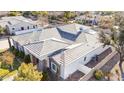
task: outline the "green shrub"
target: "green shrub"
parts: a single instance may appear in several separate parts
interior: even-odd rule
[[[42,75],[43,75],[42,80],[42,81],[46,81],[49,80],[49,76],[47,72],[43,72]]]
[[[22,51],[19,52],[19,57],[23,59],[25,55],[26,54]]]
[[[1,64],[1,68],[4,69],[10,69],[10,65],[5,62],[2,62]]]
[[[24,58],[24,62],[28,64],[29,63],[31,63],[30,55],[26,55]]]
[[[16,55],[17,49],[16,48],[12,51],[14,55]]]
[[[11,16],[20,16],[21,14],[21,12],[17,11],[10,11],[8,15]]]
[[[13,52],[15,49],[14,45],[13,47],[12,45],[10,48],[10,52],[11,50]]]
[[[17,70],[15,70],[11,72],[6,75],[6,76],[2,78],[3,80],[8,78],[12,76],[17,74]]]
[[[15,52],[15,56],[19,57],[19,52],[16,48]]]
[[[97,70],[94,72],[94,76],[97,80],[101,80],[102,79],[104,75],[102,71],[101,70]]]
[[[4,69],[0,69],[0,80],[9,73],[9,70]]]

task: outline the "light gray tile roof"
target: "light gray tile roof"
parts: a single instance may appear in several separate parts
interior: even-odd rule
[[[38,57],[38,56],[41,57],[42,56],[53,52],[63,48],[69,46],[69,44],[59,40],[53,38],[39,42],[33,43],[28,44],[24,46],[28,51],[34,54]]]
[[[86,26],[74,23],[72,24],[68,24],[63,26],[59,26],[58,28],[63,31],[74,34],[77,34],[79,31],[87,29],[89,27]]]
[[[14,17],[10,16],[12,17],[2,17],[1,20],[5,21],[9,24],[6,25],[12,25],[21,24],[19,23],[23,24],[23,22],[25,22],[31,24],[37,24],[35,22],[30,19],[26,18],[22,16],[12,16]]]
[[[57,55],[53,56],[54,60],[55,60],[59,63],[61,63],[66,62],[64,63],[68,64],[72,62],[75,62],[73,61],[77,59],[77,58],[85,56],[85,55],[94,50],[102,45],[103,44],[99,42],[98,36],[97,32],[96,32],[92,30],[87,30],[86,32],[82,32],[81,34],[77,39],[77,43],[75,43],[65,49],[68,49],[63,52]],[[85,38],[86,39],[85,42],[83,42],[81,41]],[[64,60],[61,59],[64,58]]]
[[[61,37],[56,28],[51,28],[49,29],[45,29],[41,31],[36,31],[24,34],[19,35],[17,36],[13,36],[12,39],[18,42],[22,45],[24,45],[28,43],[41,41],[49,38],[53,38],[60,39],[61,41]]]
[[[54,60],[60,64],[64,64],[65,62],[66,65],[71,63],[75,61],[76,60],[78,60],[78,58],[82,57],[94,50],[101,46],[101,44],[99,43],[92,45],[81,43],[83,44],[80,44],[77,46],[69,49],[69,48],[63,52],[62,52],[59,54],[52,57]]]
[[[83,30],[79,35],[78,34],[75,40],[74,41],[61,37],[61,36],[57,28],[50,28],[48,29],[44,29],[41,31],[34,31],[29,33],[16,36],[12,37],[15,41],[19,42],[22,46],[23,45],[29,42],[34,42],[39,41],[50,38],[56,38],[62,40],[71,44],[75,43],[86,42],[88,41],[86,40],[91,37],[89,37],[87,38],[87,34],[86,36],[84,32],[83,34]],[[75,26],[79,24],[67,24],[69,25],[64,25],[66,26],[64,27],[68,29],[70,26],[70,29],[73,29],[72,33],[73,31],[76,32],[77,31],[75,27],[77,27]],[[87,26],[84,30],[88,29],[88,28]],[[71,31],[69,31],[70,32],[71,34]],[[91,40],[92,42],[92,39]]]

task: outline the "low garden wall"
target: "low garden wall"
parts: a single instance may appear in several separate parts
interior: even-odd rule
[[[115,51],[111,53],[104,59],[94,67],[92,69],[89,73],[85,75],[81,78],[79,79],[82,81],[86,81],[90,79],[92,77],[95,70],[99,69],[109,61],[117,52],[116,53]]]

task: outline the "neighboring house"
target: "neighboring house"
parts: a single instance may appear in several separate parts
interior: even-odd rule
[[[63,80],[70,80],[69,78],[70,76],[75,78],[75,77],[77,78],[73,80],[78,80],[83,76],[91,71],[92,68],[87,66],[87,64],[93,60],[96,60],[92,62],[95,62],[99,60],[99,55],[103,53],[109,49],[110,48],[109,46],[103,47],[103,44],[99,42],[99,39],[98,34],[96,31],[92,30],[88,27],[82,25],[76,24],[69,24],[67,25],[54,28],[44,29],[41,31],[36,31],[25,34],[20,35],[12,37],[13,42],[15,47],[20,50],[23,50],[26,54],[30,54],[32,62],[37,66],[39,70],[43,70],[45,66],[46,67],[49,68],[53,74],[54,75],[58,74],[62,81]],[[103,56],[105,57],[111,52],[110,50],[107,55]]]
[[[0,24],[1,26],[6,28],[8,32],[8,33],[12,35],[13,34],[18,35],[19,34],[35,31],[40,29],[42,28],[39,28],[37,24],[33,21],[29,19],[25,18],[21,16],[15,16],[13,17],[2,17],[0,21]]]
[[[88,17],[84,15],[77,17],[75,19],[76,22],[87,24],[86,23],[90,25],[98,25],[99,17],[100,16],[95,15],[91,17]]]

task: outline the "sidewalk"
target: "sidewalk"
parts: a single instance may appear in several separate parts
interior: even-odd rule
[[[8,39],[0,39],[0,50],[8,49],[9,47]]]

